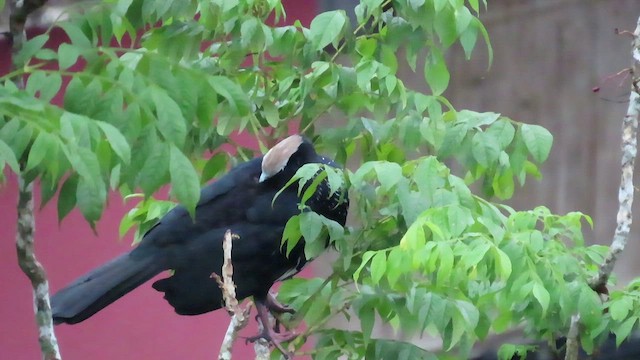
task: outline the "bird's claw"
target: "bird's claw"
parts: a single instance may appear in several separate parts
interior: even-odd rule
[[[263,331],[255,336],[245,338],[245,344],[252,343],[262,339],[266,340],[270,344],[277,348],[287,359],[291,359],[291,353],[283,347],[282,343],[291,341],[295,339],[298,335],[297,333],[293,332],[278,333],[274,331],[267,327],[264,327]]]
[[[295,312],[296,311],[292,308],[286,305],[280,303],[275,297],[275,296],[270,293],[269,292],[266,299],[265,304],[268,310],[273,314],[281,314],[285,313],[294,314]]]

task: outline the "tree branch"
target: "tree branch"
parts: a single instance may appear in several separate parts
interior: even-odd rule
[[[239,237],[228,230],[224,234],[223,247],[224,258],[222,269],[222,278],[215,273],[211,275],[217,282],[222,291],[223,297],[227,311],[232,315],[231,321],[224,337],[219,354],[218,360],[230,360],[232,357],[232,348],[235,341],[240,330],[244,328],[248,323],[251,306],[250,304],[244,311],[239,305],[236,295],[236,287],[233,280],[233,267],[231,259],[232,244],[232,240]],[[267,341],[256,341],[254,347],[256,354],[256,359],[270,359],[270,352]]]
[[[18,173],[19,189],[19,198],[17,207],[18,215],[17,223],[16,246],[19,266],[29,279],[33,289],[35,315],[39,331],[39,341],[42,355],[44,360],[60,360],[61,357],[52,319],[49,294],[49,286],[44,269],[35,256],[34,243],[35,222],[33,200],[33,184],[26,182],[22,176]],[[26,39],[25,24],[29,15],[44,4],[47,0],[10,0],[10,35],[12,43],[12,66],[11,71],[24,67],[24,63],[17,63],[17,53],[21,50]],[[12,79],[18,88],[24,88],[24,81],[22,75],[17,75]]]
[[[565,360],[577,360],[579,352],[578,339],[579,331],[580,317],[579,313],[571,316],[571,320],[570,327],[567,336],[566,343]]]
[[[232,348],[238,333],[242,329],[248,324],[250,306],[245,312],[240,308],[236,297],[236,287],[233,281],[233,266],[231,261],[232,239],[238,235],[233,235],[229,229],[224,234],[223,247],[224,257],[222,269],[222,279],[215,272],[211,275],[217,282],[222,291],[223,297],[227,311],[232,314],[232,318],[223,340],[219,354],[218,360],[230,360],[232,357]]]
[[[609,251],[604,261],[600,266],[598,274],[590,282],[590,287],[600,294],[608,295],[607,283],[616,263],[618,256],[626,246],[632,222],[632,208],[634,192],[633,178],[635,158],[637,153],[637,141],[638,119],[640,112],[640,76],[640,16],[637,21],[637,27],[633,33],[632,50],[633,64],[629,71],[631,75],[631,89],[628,108],[622,124],[622,141],[621,180],[619,191],[619,207],[617,215],[617,225]],[[578,341],[580,322],[580,314],[574,314],[571,318],[570,328],[567,335],[565,360],[577,360],[579,350]]]
[[[267,340],[261,338],[254,341],[254,350],[256,355],[255,360],[269,360],[271,354]],[[262,333],[264,326],[261,321],[258,321],[258,333]]]
[[[640,78],[640,18],[638,18],[637,26],[633,34],[632,49],[632,55],[633,63],[631,68],[632,80],[628,109],[623,121],[622,142],[622,173],[619,191],[619,209],[617,215],[617,225],[609,252],[600,267],[598,275],[590,282],[592,288],[601,293],[600,289],[606,289],[606,285],[619,255],[625,249],[632,221],[632,206],[634,193],[633,178],[635,157],[637,153],[637,141],[638,119],[640,112],[640,92],[639,88]]]
[[[19,265],[31,282],[34,294],[34,306],[37,324],[39,328],[39,341],[42,354],[44,360],[57,360],[61,359],[58,343],[54,331],[50,304],[49,291],[49,286],[44,269],[35,256],[34,247],[34,236],[35,227],[33,197],[33,184],[25,182],[23,178],[19,176],[18,229],[16,237],[16,242],[18,261]]]

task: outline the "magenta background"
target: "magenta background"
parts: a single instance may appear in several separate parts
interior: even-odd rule
[[[192,317],[176,315],[160,294],[153,290],[147,283],[84,322],[73,326],[65,325],[57,326],[56,330],[63,358],[71,360],[88,359],[94,360],[109,359],[215,359],[230,318],[223,310],[204,315]],[[36,215],[36,251],[49,276],[51,290],[55,291],[86,271],[131,248],[131,235],[119,241],[118,228],[120,219],[132,205],[123,203],[117,194],[111,193],[108,207],[97,227],[98,236],[94,235],[78,211],[73,211],[59,226],[57,219],[55,198]],[[0,359],[29,360],[40,358],[30,284],[17,265],[15,246],[17,187],[15,176],[9,176],[7,182],[0,186],[0,289]],[[315,1],[285,1],[289,24],[299,18],[307,27],[317,10]],[[0,74],[6,74],[10,61],[10,52],[6,39],[0,39]],[[238,340],[234,353],[236,359],[248,359],[253,357],[253,348]],[[54,32],[49,46],[56,48],[66,37],[60,32]],[[241,334],[249,337],[256,331],[253,323]],[[36,191],[36,206],[39,206],[39,191]],[[61,101],[59,95],[53,102]]]

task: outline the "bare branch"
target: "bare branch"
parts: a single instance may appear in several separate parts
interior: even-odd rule
[[[222,278],[213,272],[212,276],[218,283],[222,291],[223,297],[227,311],[232,314],[232,318],[223,340],[219,354],[218,360],[230,360],[232,356],[232,348],[239,331],[248,324],[250,306],[246,311],[242,311],[239,306],[236,296],[236,287],[233,281],[233,266],[231,261],[232,239],[238,235],[233,235],[229,229],[224,234],[223,247],[224,257],[222,269]]]
[[[241,312],[238,306],[238,302],[236,298],[236,287],[233,280],[233,267],[231,258],[232,246],[232,242],[233,238],[238,238],[237,235],[232,234],[230,230],[227,230],[224,235],[223,248],[223,253],[222,280],[223,299],[224,299],[226,307],[229,312],[237,313]]]
[[[231,258],[232,250],[232,240],[239,237],[228,230],[225,233],[223,243],[223,251],[224,257],[222,269],[222,278],[214,272],[211,276],[216,280],[222,291],[223,297],[227,311],[232,315],[231,321],[225,334],[218,358],[220,360],[230,360],[232,356],[232,348],[235,341],[240,330],[244,328],[248,323],[251,308],[251,304],[244,310],[240,307],[236,295],[236,287],[233,278],[233,266]],[[270,359],[270,352],[267,341],[255,341],[254,347],[256,352],[256,359]]]
[[[221,360],[230,360],[232,357],[232,348],[236,338],[240,330],[244,328],[248,323],[249,317],[250,307],[247,307],[247,309],[239,315],[234,313],[232,316],[231,321],[225,334],[221,347],[218,359]]]
[[[61,359],[58,343],[54,331],[50,304],[49,291],[49,286],[44,269],[35,256],[34,247],[34,237],[35,225],[33,199],[33,187],[32,183],[27,184],[22,177],[19,177],[18,227],[16,238],[16,242],[18,262],[22,270],[27,276],[31,282],[34,294],[34,306],[37,324],[39,329],[39,342],[44,360],[57,360]]]
[[[268,343],[266,339],[261,338],[254,341],[254,350],[256,355],[255,360],[270,360],[270,351]],[[264,326],[261,321],[258,321],[258,333],[262,333]]]
[[[43,360],[57,360],[61,359],[59,348],[53,325],[49,293],[49,286],[44,269],[35,256],[34,243],[35,224],[33,200],[33,183],[27,183],[18,173],[19,187],[19,198],[17,207],[18,215],[17,223],[16,246],[19,266],[29,279],[33,288],[35,316],[39,331],[39,341]],[[22,68],[25,64],[17,63],[17,53],[21,50],[26,39],[25,28],[26,19],[34,11],[44,4],[47,0],[10,0],[10,35],[12,43],[12,71],[18,68]],[[21,74],[12,79],[18,88],[24,88],[24,82]]]
[[[570,328],[567,335],[566,345],[565,360],[577,360],[579,351],[578,340],[580,319],[580,315],[575,313],[571,318]]]
[[[633,64],[631,68],[632,84],[627,112],[623,120],[622,143],[622,173],[619,191],[619,208],[617,216],[617,225],[609,252],[600,267],[598,275],[590,282],[591,287],[597,291],[605,288],[619,255],[625,249],[632,221],[632,206],[634,193],[633,178],[635,157],[637,153],[637,141],[638,119],[640,112],[640,92],[638,84],[640,83],[640,17],[637,22],[637,26],[633,34],[632,51]]]
[[[634,192],[633,178],[635,158],[637,154],[637,141],[638,119],[640,112],[640,89],[638,85],[640,81],[640,16],[637,21],[637,27],[633,33],[632,50],[632,56],[633,62],[631,68],[622,70],[631,74],[631,89],[628,108],[622,124],[622,142],[621,181],[619,189],[619,207],[617,215],[617,225],[609,251],[604,261],[600,266],[598,274],[590,282],[591,288],[601,295],[608,295],[607,284],[618,257],[626,246],[632,222],[632,208]],[[570,327],[567,336],[565,360],[578,360],[578,340],[580,320],[579,314],[574,314],[571,318]]]

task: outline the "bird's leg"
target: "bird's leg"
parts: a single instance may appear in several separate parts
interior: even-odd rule
[[[275,323],[273,328],[275,332],[280,332],[280,325],[281,321],[279,315],[286,313],[293,314],[295,313],[295,310],[292,308],[279,302],[272,293],[268,293],[266,299],[265,304],[268,310],[271,312],[275,319]]]
[[[278,333],[274,330],[270,323],[269,314],[269,308],[264,301],[256,301],[255,303],[258,314],[258,318],[262,325],[262,331],[257,335],[246,339],[246,342],[254,342],[260,339],[265,339],[279,350],[287,357],[289,357],[290,353],[283,348],[282,343],[290,341],[296,338],[298,334],[291,332]]]
[[[281,304],[275,297],[272,293],[268,293],[266,299],[265,304],[268,310],[273,314],[273,313],[278,314],[288,313],[292,314],[296,313],[294,309],[286,305]]]

